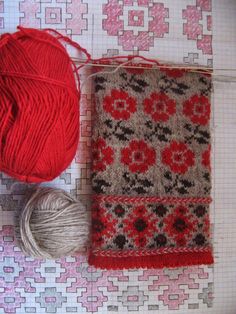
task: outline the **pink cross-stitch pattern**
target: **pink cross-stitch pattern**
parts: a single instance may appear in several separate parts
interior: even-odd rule
[[[183,34],[185,34],[189,40],[195,40],[197,45],[197,49],[201,50],[203,54],[212,55],[212,35],[207,34],[206,31],[211,31],[212,26],[212,22],[211,15],[203,15],[203,12],[209,12],[211,9],[211,0],[197,0],[195,5],[189,5],[183,10],[182,17],[187,21],[183,25]],[[204,22],[203,20],[204,17]]]
[[[40,10],[40,3],[38,2],[33,2],[30,0],[26,0],[24,1],[19,3],[20,9],[20,11],[24,13],[24,17],[21,17],[20,20],[20,24],[25,26],[29,26],[33,28],[40,28],[40,20],[36,15]]]
[[[4,287],[4,291],[0,295],[0,308],[4,308],[6,313],[15,313],[16,308],[20,308],[21,304],[25,302],[25,297],[21,297],[21,293],[15,290],[20,288],[32,293],[36,291],[32,284],[26,279],[30,278],[34,278],[34,281],[38,283],[42,283],[46,281],[40,274],[37,269],[42,265],[42,260],[28,260],[19,250],[15,250],[14,234],[14,230],[13,226],[3,226],[3,228],[0,232],[0,249],[2,248],[0,256],[0,287]],[[11,272],[8,266],[7,268],[9,262],[11,262]],[[7,300],[11,301],[13,302],[5,302]]]
[[[169,32],[169,26],[167,21],[166,23],[166,19],[170,15],[168,14],[169,10],[165,8],[163,3],[153,3],[146,1],[138,1],[138,7],[134,6],[134,0],[124,1],[122,5],[118,0],[111,0],[103,6],[103,14],[107,14],[107,18],[103,20],[103,29],[107,31],[108,35],[118,37],[118,44],[122,46],[124,50],[133,50],[134,48],[143,51],[147,50],[154,45],[154,38],[161,38]],[[126,11],[128,11],[128,22],[127,26],[124,16]],[[129,30],[129,26],[133,26],[133,30]],[[136,33],[135,27],[139,27]],[[145,28],[146,24],[148,28]],[[137,20],[134,19],[136,16]]]
[[[81,35],[83,31],[87,29],[87,20],[84,16],[88,11],[87,5],[84,1],[80,0],[69,0],[71,1],[63,0],[58,1],[52,0],[43,1],[31,0],[21,0],[19,4],[20,6],[20,12],[22,12],[24,16],[20,18],[20,24],[28,27],[43,28],[48,27],[55,28],[70,35]]]
[[[211,5],[211,0],[197,0],[197,6],[198,6],[204,11],[211,11],[212,6]]]
[[[128,25],[131,26],[144,26],[144,12],[139,10],[131,10],[127,13],[129,14],[128,19]]]
[[[188,39],[196,40],[198,37],[198,36],[202,34],[202,25],[199,24],[199,22],[202,18],[202,11],[196,7],[194,6],[187,6],[186,10],[183,10],[183,18],[185,18],[187,19],[187,23],[185,23],[183,29],[185,34],[187,35]]]
[[[52,8],[48,7],[47,9],[46,7],[45,13],[46,19],[46,23],[51,24],[56,24],[60,23],[62,18],[61,15],[62,13],[60,8]]]

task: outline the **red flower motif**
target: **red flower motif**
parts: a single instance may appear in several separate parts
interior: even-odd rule
[[[145,206],[140,205],[142,206],[137,206],[129,216],[123,221],[124,225],[124,230],[127,234],[129,236],[133,239],[137,247],[144,247],[147,243],[149,239],[153,237],[153,233],[157,231],[157,218],[153,213],[149,213],[145,207]]]
[[[151,94],[150,98],[146,98],[144,101],[144,111],[152,116],[153,120],[158,122],[160,121],[164,122],[168,121],[171,115],[175,114],[176,110],[176,105],[175,101],[171,99],[164,93],[163,92],[157,93],[156,94],[155,92]]]
[[[203,152],[202,157],[202,165],[205,166],[205,167],[210,169],[210,158],[211,146],[209,145],[208,149]]]
[[[106,211],[102,208],[95,205],[92,208],[92,241],[95,245],[99,246],[105,243],[106,243],[107,239],[109,239],[113,237],[115,233],[115,226],[117,222],[117,220],[113,218],[111,214],[106,213]]]
[[[207,98],[208,97],[195,95],[188,100],[184,102],[183,107],[183,114],[190,118],[192,122],[197,124],[206,125],[208,122],[210,118],[210,104]]]
[[[106,145],[106,143],[104,139],[100,138],[97,141],[92,143],[92,155],[93,165],[92,167],[94,171],[103,171],[105,170],[107,165],[112,164],[114,160],[114,153],[111,147]]]
[[[176,69],[166,68],[162,67],[164,68],[160,68],[161,71],[166,73],[169,77],[175,78],[179,78],[183,76],[186,72],[184,69]]]
[[[193,166],[195,162],[195,156],[193,152],[189,149],[187,145],[181,142],[172,141],[171,144],[162,151],[162,162],[170,167],[171,170],[176,173],[183,174],[187,171],[188,171],[189,167]]]
[[[179,245],[184,246],[191,237],[196,230],[197,222],[197,221],[194,217],[194,216],[189,213],[187,208],[183,206],[178,206],[176,209],[163,220],[164,226],[164,231]]]
[[[123,120],[127,120],[130,118],[131,114],[135,112],[136,110],[136,99],[132,97],[130,97],[128,93],[121,90],[119,90],[113,89],[110,96],[106,96],[104,99],[103,103],[103,107],[105,111],[111,114],[111,116],[117,120],[121,119]]]
[[[134,173],[139,172],[143,173],[144,172],[148,170],[148,168],[154,164],[156,159],[156,154],[155,150],[151,147],[150,147],[143,141],[132,140],[129,145],[128,147],[122,149],[121,152],[121,162],[129,167],[129,170]]]

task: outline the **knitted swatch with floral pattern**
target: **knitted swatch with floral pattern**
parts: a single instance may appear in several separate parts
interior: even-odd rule
[[[188,72],[181,70],[165,70],[149,69],[129,70],[123,68],[114,73],[96,75],[94,82],[96,100],[93,126],[92,147],[92,185],[93,189],[92,222],[92,246],[90,251],[89,262],[97,267],[109,269],[148,267],[152,268],[173,267],[200,264],[213,264],[213,258],[210,239],[209,207],[211,186],[210,169],[210,115],[211,77],[206,74]]]

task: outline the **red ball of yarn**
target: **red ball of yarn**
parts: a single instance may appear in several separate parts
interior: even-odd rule
[[[0,122],[0,170],[20,180],[30,182],[39,182],[52,180],[60,174],[71,162],[76,152],[79,136],[79,102],[80,92],[76,85],[74,74],[75,66],[59,39],[63,39],[71,44],[79,46],[60,34],[51,35],[49,30],[26,29],[19,27],[19,31],[13,34],[4,34],[0,39]]]

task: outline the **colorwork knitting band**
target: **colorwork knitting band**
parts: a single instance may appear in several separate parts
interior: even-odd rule
[[[207,74],[187,72],[183,70],[154,69],[129,69],[119,68],[115,73],[98,73],[94,80],[96,100],[94,119],[92,151],[93,164],[92,169],[93,202],[92,211],[92,245],[89,258],[90,264],[107,269],[137,268],[142,267],[153,268],[172,267],[201,264],[213,264],[213,256],[210,241],[209,205],[211,201],[210,195],[211,187],[210,164],[210,115],[211,77]]]

